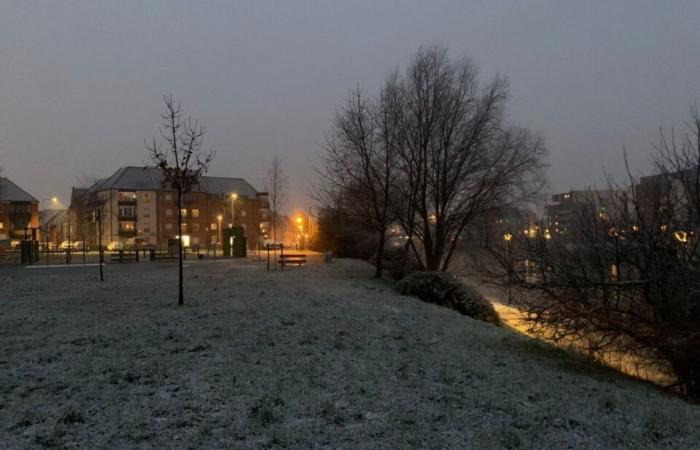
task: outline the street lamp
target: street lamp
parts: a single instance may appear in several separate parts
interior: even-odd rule
[[[506,264],[508,264],[508,287],[507,291],[508,301],[508,305],[512,305],[512,274],[513,268],[509,265],[511,264],[510,257],[510,246],[513,235],[507,231],[503,236],[505,242]]]
[[[220,213],[217,217],[219,231],[218,235],[219,233],[218,243],[221,244],[222,238],[222,231],[221,229],[223,216]]]
[[[237,219],[237,210],[235,216],[234,213],[234,201],[235,201],[237,206],[237,202],[238,196],[235,192],[230,195],[231,203],[231,212],[232,222],[231,220],[232,225],[235,225],[235,219]]]
[[[47,217],[45,217],[45,227],[44,227],[46,251],[46,265],[49,266],[49,231]],[[53,198],[42,199],[42,210],[44,211],[44,215],[47,216],[46,212],[45,202],[50,201],[54,204],[58,202],[58,198],[54,196]]]

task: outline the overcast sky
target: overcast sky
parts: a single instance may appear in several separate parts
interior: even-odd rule
[[[349,89],[358,83],[374,92],[390,69],[404,64],[421,44],[446,44],[454,56],[473,56],[486,79],[499,72],[510,77],[509,119],[543,133],[550,150],[550,192],[603,183],[603,170],[620,176],[624,144],[635,167],[646,170],[650,146],[660,126],[682,126],[691,102],[700,99],[700,1],[629,0],[625,1],[434,1],[200,1],[0,1],[0,161],[6,175],[40,199],[57,195],[65,202],[80,173],[105,177],[124,165],[140,165],[147,161],[143,141],[157,134],[163,94],[171,92],[182,101],[186,112],[199,118],[208,129],[206,144],[218,151],[211,175],[244,177],[260,190],[264,189],[266,167],[274,154],[283,155],[291,182],[290,211],[307,204],[305,189],[314,176],[310,168],[334,111]]]

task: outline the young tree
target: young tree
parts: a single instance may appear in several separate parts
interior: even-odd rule
[[[277,155],[275,155],[268,170],[268,189],[270,197],[270,204],[272,212],[272,222],[273,242],[277,242],[277,221],[279,212],[283,207],[286,200],[286,190],[288,182],[288,178],[285,173],[282,166],[283,161],[281,157]]]
[[[213,150],[203,151],[203,141],[206,131],[204,127],[190,117],[184,120],[180,102],[175,100],[170,96],[164,96],[165,111],[161,116],[162,121],[160,131],[162,141],[154,138],[151,143],[146,143],[146,147],[152,160],[157,167],[161,169],[163,177],[163,187],[175,190],[177,195],[178,247],[178,305],[184,304],[182,218],[182,206],[183,194],[190,192],[199,185],[200,176],[206,172],[215,155]]]

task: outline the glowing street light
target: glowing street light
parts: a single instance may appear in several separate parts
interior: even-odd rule
[[[219,235],[218,239],[218,243],[221,244],[222,238],[222,228],[221,230],[222,225],[222,221],[223,217],[222,214],[218,214],[217,216],[218,226],[219,231],[218,234]]]
[[[232,217],[231,224],[235,226],[235,219],[238,218],[234,216],[234,201],[235,201],[237,205],[238,194],[234,192],[230,194],[231,206],[231,219]]]
[[[687,243],[688,241],[688,234],[684,231],[679,230],[674,232],[674,237],[678,242],[683,243]]]
[[[512,239],[513,235],[510,233],[505,233],[503,236],[503,237],[506,242],[510,242]]]
[[[44,237],[46,248],[46,265],[48,266],[50,262],[49,259],[49,226],[47,221],[48,217],[45,217],[44,231],[45,239]],[[54,204],[58,203],[58,198],[54,196],[54,197],[41,200],[42,204],[42,210],[46,211],[45,202],[50,200]]]

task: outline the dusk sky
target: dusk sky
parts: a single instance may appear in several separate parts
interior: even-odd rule
[[[447,45],[453,57],[472,56],[486,79],[498,73],[508,76],[511,86],[509,120],[543,133],[550,151],[550,193],[604,183],[603,170],[620,177],[623,172],[622,147],[627,147],[633,167],[644,171],[658,127],[682,127],[691,102],[700,101],[700,1],[613,1],[245,1],[209,2],[141,1],[0,1],[0,162],[5,175],[40,199],[58,195],[66,204],[80,174],[106,177],[124,165],[142,165],[148,161],[143,141],[157,135],[163,94],[170,93],[182,100],[185,112],[199,118],[208,130],[206,146],[218,150],[210,175],[244,177],[260,190],[265,188],[266,169],[274,154],[282,155],[291,184],[288,211],[311,204],[305,193],[315,174],[311,168],[334,113],[349,89],[358,83],[374,93],[390,69],[405,64],[422,43]]]

